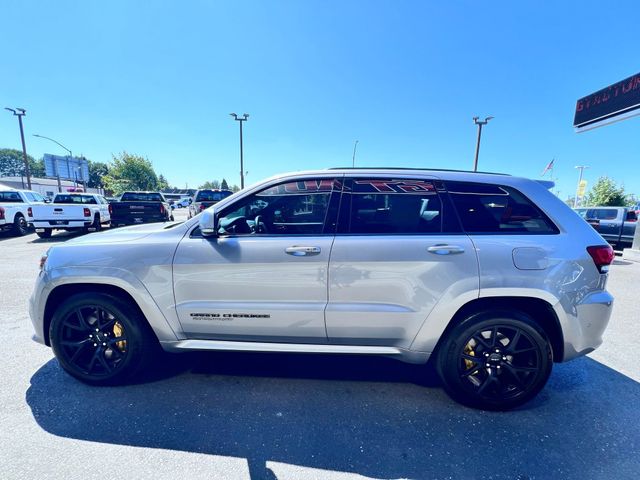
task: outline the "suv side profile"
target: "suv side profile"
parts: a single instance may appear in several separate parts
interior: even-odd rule
[[[49,249],[30,301],[30,313],[38,341],[51,346],[61,366],[71,375],[91,385],[126,383],[152,365],[152,354],[159,344],[165,351],[214,350],[380,355],[418,364],[432,360],[450,397],[468,406],[487,409],[509,409],[527,402],[545,386],[554,362],[570,361],[599,347],[612,310],[613,298],[605,289],[613,250],[595,231],[540,182],[503,175],[464,172],[397,169],[334,169],[279,175],[229,197],[183,224],[137,226],[68,241]]]

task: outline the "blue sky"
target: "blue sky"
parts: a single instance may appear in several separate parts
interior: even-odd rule
[[[0,77],[0,106],[24,107],[28,152],[35,156],[65,152],[49,142],[32,137],[33,133],[50,136],[94,161],[107,161],[121,150],[147,156],[173,185],[194,187],[206,180],[223,178],[239,184],[238,124],[229,117],[230,112],[251,114],[245,126],[245,166],[248,184],[282,171],[350,165],[354,142],[358,139],[357,166],[403,166],[472,169],[476,132],[472,116],[496,116],[483,131],[479,169],[537,178],[552,157],[561,198],[573,194],[578,179],[574,165],[590,165],[585,174],[590,186],[600,175],[608,175],[639,196],[640,117],[577,135],[571,128],[576,99],[640,71],[636,30],[624,25],[640,15],[640,3],[602,2],[251,1],[235,2],[192,1],[154,2],[112,0],[108,2],[27,1],[3,3],[3,39],[0,50],[3,67]],[[0,147],[20,148],[16,119],[6,112],[0,116]]]

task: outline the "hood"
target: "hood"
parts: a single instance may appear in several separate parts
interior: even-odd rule
[[[98,232],[82,236],[66,241],[64,245],[95,244],[127,242],[138,240],[157,232],[165,231],[168,227],[176,224],[172,222],[170,223],[152,223],[119,228],[110,229],[106,231]],[[172,228],[178,228],[177,225]]]

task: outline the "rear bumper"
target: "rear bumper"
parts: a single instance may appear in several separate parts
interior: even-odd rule
[[[33,225],[35,229],[60,229],[83,228],[87,227],[92,224],[92,220],[89,217],[88,219],[58,220],[42,220],[34,221]]]
[[[599,291],[587,295],[576,303],[570,313],[565,311],[566,317],[563,323],[564,345],[564,356],[562,361],[567,361],[592,352],[602,344],[602,336],[609,322],[612,312],[614,299],[608,291]]]

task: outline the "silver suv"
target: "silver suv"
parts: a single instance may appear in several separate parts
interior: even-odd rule
[[[544,387],[554,363],[569,360],[597,349],[611,314],[613,298],[605,289],[613,251],[597,232],[547,189],[549,184],[505,175],[408,169],[335,169],[277,176],[228,197],[189,221],[164,225],[142,225],[71,240],[48,250],[29,305],[37,340],[51,346],[64,371],[89,384],[117,384],[129,381],[150,366],[158,344],[166,351],[217,350],[382,355],[413,363],[425,363],[431,358],[449,395],[463,404],[486,409],[508,409],[528,401]]]

